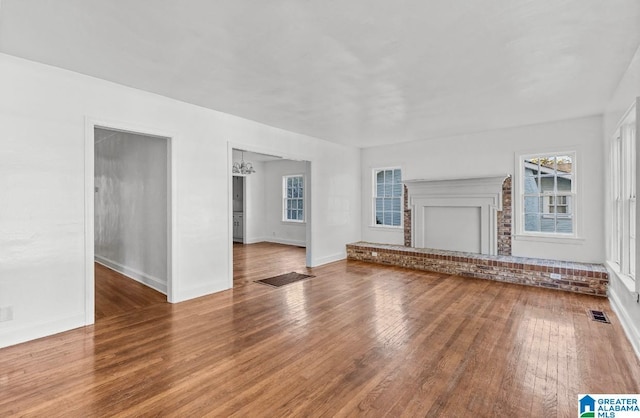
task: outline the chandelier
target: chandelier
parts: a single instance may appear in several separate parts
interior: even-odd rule
[[[233,164],[232,171],[235,174],[240,174],[247,175],[255,172],[254,168],[250,162],[245,162],[244,159],[244,151],[242,151],[242,157],[241,162],[236,162]]]

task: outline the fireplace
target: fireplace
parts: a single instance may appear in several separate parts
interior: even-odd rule
[[[407,205],[410,210],[411,228],[411,246],[418,248],[430,248],[498,256],[498,212],[503,210],[503,184],[507,175],[500,176],[448,179],[424,180],[408,180],[404,182],[408,193]]]

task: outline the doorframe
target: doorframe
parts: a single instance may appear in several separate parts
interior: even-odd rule
[[[312,183],[313,178],[312,174],[313,160],[309,156],[299,155],[283,152],[270,148],[262,148],[257,146],[231,141],[227,141],[227,158],[228,164],[227,168],[228,202],[228,264],[229,268],[228,277],[228,288],[233,289],[233,182],[233,175],[232,171],[233,161],[233,149],[269,155],[289,160],[306,162],[306,174],[305,185],[308,198],[305,208],[305,241],[306,253],[305,260],[307,267],[311,267],[313,263],[312,251],[313,247],[312,242],[313,221],[312,212],[313,200],[314,202]],[[247,221],[246,208],[246,181],[245,181],[243,205],[244,209],[243,221],[245,225],[243,243],[246,242],[246,225]]]
[[[167,138],[167,168],[168,172],[167,185],[168,189],[167,216],[167,301],[174,304],[177,300],[179,285],[177,273],[178,269],[176,253],[178,248],[177,237],[177,176],[176,172],[177,137],[174,133],[163,131],[126,122],[100,119],[101,118],[85,117],[84,170],[85,177],[84,182],[85,187],[84,194],[84,233],[84,243],[85,263],[84,267],[85,285],[85,324],[89,325],[95,323],[95,274],[94,270],[95,254],[94,240],[95,236],[94,225],[95,208],[94,201],[95,182],[94,178],[95,174],[95,128],[100,128],[143,135]]]

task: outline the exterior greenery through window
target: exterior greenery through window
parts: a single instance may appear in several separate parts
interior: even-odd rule
[[[283,221],[300,222],[304,222],[304,179],[302,175],[283,176]]]
[[[402,201],[403,185],[401,179],[401,169],[397,168],[387,168],[383,169],[374,169],[374,217],[376,225],[392,226],[397,227],[401,226],[402,214]]]
[[[523,232],[530,233],[575,234],[575,153],[564,153],[556,155],[537,155],[523,157],[522,164],[523,175],[522,194],[522,200],[524,212]]]

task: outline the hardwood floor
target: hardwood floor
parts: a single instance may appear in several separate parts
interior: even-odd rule
[[[105,318],[129,312],[155,304],[162,303],[167,301],[166,295],[156,291],[144,285],[122,275],[100,264],[95,263],[95,320],[99,321]]]
[[[311,269],[304,268],[304,250],[273,244],[234,246],[235,289],[174,305],[161,302],[100,319],[95,325],[0,350],[0,416],[214,416],[422,416],[463,417],[530,416],[577,417],[578,393],[640,393],[640,366],[607,299],[475,279],[463,278],[349,261],[342,261]],[[276,289],[252,281],[290,271],[310,272],[317,277]],[[606,311],[613,323],[609,325],[590,321],[585,311],[588,307]]]

